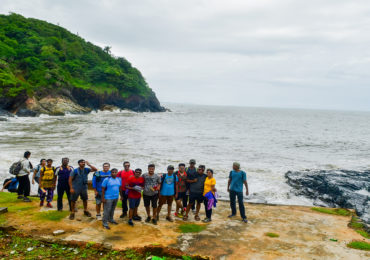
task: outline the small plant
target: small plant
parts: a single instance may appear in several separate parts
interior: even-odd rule
[[[358,217],[354,216],[352,216],[350,223],[347,225],[351,228],[352,228],[358,233],[362,236],[368,239],[370,239],[370,235],[369,233],[365,231],[364,226],[361,222],[361,221]]]
[[[279,234],[270,232],[266,233],[265,234],[265,235],[272,238],[276,238],[279,237]]]
[[[363,250],[368,251],[370,251],[370,243],[363,241],[353,241],[348,244],[347,243],[347,247],[355,249]]]
[[[322,213],[335,215],[346,216],[350,216],[351,214],[351,212],[349,210],[340,208],[333,208],[335,209],[328,208],[324,208],[314,207],[310,209],[314,211],[316,211]]]
[[[181,224],[179,227],[181,233],[197,233],[202,231],[206,229],[206,227],[205,225],[189,224]]]

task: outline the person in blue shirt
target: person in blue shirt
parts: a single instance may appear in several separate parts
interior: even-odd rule
[[[62,165],[56,168],[55,174],[57,177],[58,182],[57,187],[57,196],[58,194],[57,203],[57,207],[58,211],[62,211],[63,209],[63,199],[64,193],[66,193],[68,201],[69,209],[71,212],[71,197],[69,183],[68,184],[70,173],[74,170],[73,167],[69,166],[69,158],[62,158]]]
[[[102,193],[102,184],[103,182],[106,178],[111,176],[111,171],[109,171],[110,167],[110,164],[108,163],[104,163],[103,166],[103,171],[98,171],[94,173],[92,181],[92,186],[94,190],[95,194],[96,204],[96,218],[99,220],[101,220],[101,216],[100,211],[101,213]]]
[[[18,189],[18,185],[19,183],[16,177],[12,178],[10,178],[5,180],[3,186],[2,190],[1,190],[3,193],[4,189],[6,189],[10,192],[17,193]]]
[[[236,196],[238,199],[239,209],[241,217],[242,217],[242,221],[246,223],[248,222],[247,218],[245,214],[245,209],[243,201],[243,183],[246,189],[246,195],[248,196],[249,194],[246,174],[244,171],[240,170],[240,164],[234,161],[233,166],[233,170],[230,172],[229,177],[227,189],[228,193],[229,191],[230,199],[230,205],[232,213],[229,217],[230,218],[236,215]]]
[[[102,188],[102,201],[104,204],[104,212],[103,219],[102,224],[103,222],[103,227],[107,229],[110,229],[108,222],[116,225],[118,224],[114,219],[114,212],[117,205],[118,200],[120,192],[121,184],[121,178],[117,178],[118,170],[115,168],[111,170],[111,177],[109,177],[105,178],[101,186]]]
[[[69,217],[70,220],[73,220],[75,217],[76,208],[75,207],[78,197],[81,197],[82,201],[83,201],[84,213],[85,216],[91,217],[91,213],[87,210],[88,192],[87,193],[88,187],[88,175],[91,171],[93,172],[97,171],[97,168],[93,166],[87,161],[82,159],[78,161],[79,167],[73,170],[70,175],[69,179],[69,183],[71,196],[71,213]],[[87,164],[90,168],[85,167]]]
[[[176,185],[178,181],[178,177],[174,173],[174,166],[170,165],[167,168],[167,174],[163,174],[161,178],[160,194],[159,201],[159,206],[157,212],[157,221],[159,218],[159,214],[163,205],[167,202],[168,208],[168,213],[166,219],[168,221],[173,222],[173,219],[171,218],[171,214],[173,199],[178,196],[178,185]]]

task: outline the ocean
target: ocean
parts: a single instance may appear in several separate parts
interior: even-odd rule
[[[163,104],[173,112],[157,113],[138,113],[127,111],[100,111],[85,115],[48,116],[44,115],[36,118],[26,118],[14,117],[0,123],[0,182],[7,177],[9,166],[20,158],[26,150],[32,151],[31,162],[36,166],[41,158],[53,158],[55,166],[59,165],[62,157],[69,157],[72,166],[76,167],[78,159],[84,159],[101,169],[104,162],[110,162],[112,167],[121,169],[123,161],[129,160],[133,168],[142,168],[144,173],[149,162],[155,163],[157,173],[163,173],[169,164],[178,165],[181,161],[186,163],[191,159],[196,159],[198,164],[204,164],[215,171],[216,186],[222,199],[227,199],[226,187],[229,173],[235,160],[240,162],[242,170],[246,171],[250,192],[249,201],[298,205],[311,205],[312,201],[306,198],[293,196],[283,174],[290,170],[296,171],[308,169],[337,169],[362,170],[370,168],[370,112],[357,112],[264,108],[208,106],[175,104]],[[37,187],[32,188],[34,193]]]

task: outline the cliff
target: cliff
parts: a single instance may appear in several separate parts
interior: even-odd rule
[[[72,113],[85,113],[95,109],[101,109],[108,105],[123,109],[128,109],[141,112],[146,111],[159,112],[165,110],[160,104],[155,94],[149,87],[139,70],[135,68],[124,58],[116,57],[111,54],[110,47],[101,48],[89,42],[59,26],[35,19],[27,18],[17,14],[0,15],[0,110],[4,110],[20,116],[35,116],[41,113],[61,115],[67,112]]]

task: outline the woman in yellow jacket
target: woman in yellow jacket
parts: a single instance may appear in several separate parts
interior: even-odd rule
[[[216,182],[215,178],[213,176],[213,170],[211,169],[207,169],[207,177],[204,183],[204,191],[203,196],[205,197],[204,201],[206,214],[206,218],[202,221],[206,223],[207,223],[211,221],[212,211],[212,207],[215,207],[217,201],[215,196],[216,188],[215,189]]]
[[[55,167],[52,166],[53,161],[52,159],[48,159],[47,161],[47,165],[42,168],[41,167],[40,174],[40,206],[41,208],[44,204],[45,197],[46,197],[47,203],[46,207],[52,208],[51,202],[53,199],[54,191],[56,186],[56,182]]]

